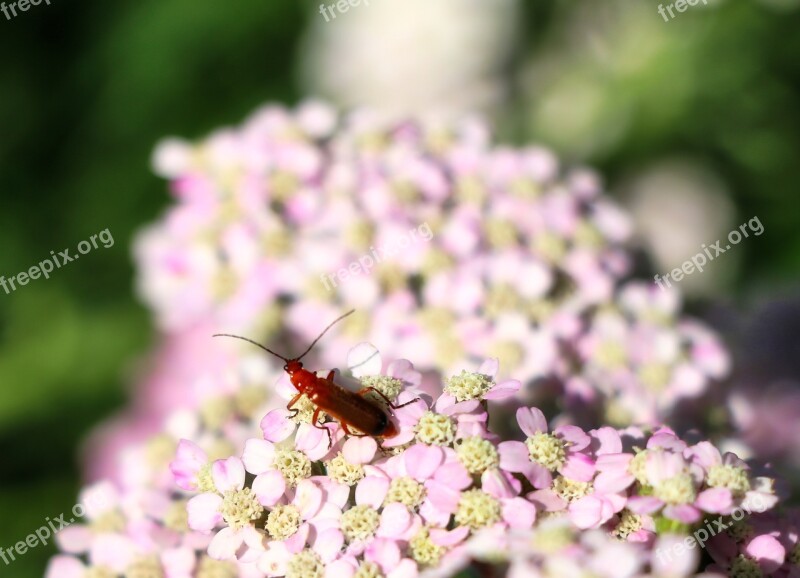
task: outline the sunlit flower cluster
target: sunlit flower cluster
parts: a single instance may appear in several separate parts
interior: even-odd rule
[[[688,444],[667,427],[655,430],[600,428],[586,431],[570,424],[551,428],[540,409],[522,406],[516,411],[520,435],[504,441],[490,426],[493,409],[489,401],[516,397],[521,386],[519,381],[499,380],[496,359],[450,376],[435,399],[420,389],[421,375],[406,359],[384,364],[379,353],[367,343],[352,349],[347,364],[362,387],[379,385],[393,397],[382,406],[397,424],[398,435],[387,439],[347,434],[339,421],[312,422],[307,413],[272,409],[260,421],[260,435],[242,439],[254,421],[230,416],[222,422],[205,422],[202,430],[187,428],[180,442],[170,437],[158,442],[176,448],[169,468],[176,484],[171,490],[159,475],[124,486],[120,496],[89,516],[89,523],[62,533],[60,542],[67,554],[52,561],[50,578],[68,570],[75,576],[130,576],[146,565],[148,576],[213,576],[322,577],[326,575],[412,577],[425,573],[440,575],[468,562],[493,543],[519,572],[537,567],[547,577],[568,561],[585,570],[617,550],[625,564],[599,575],[632,576],[652,566],[655,576],[663,562],[652,559],[666,543],[705,525],[712,516],[736,521],[736,510],[759,515],[779,503],[772,478],[757,476],[733,454],[722,455],[709,441]],[[776,523],[766,529],[741,529],[741,536],[719,546],[724,553],[741,547],[730,564],[764,565],[759,555],[767,546],[791,551],[796,535]],[[699,560],[680,558],[681,572],[668,575],[689,576]],[[773,536],[755,542],[747,537],[761,533]],[[153,464],[140,463],[143,470],[153,472]],[[212,565],[219,574],[200,569]],[[193,420],[184,416],[184,428]],[[590,531],[576,538],[577,530]]]
[[[269,384],[278,377],[277,369],[260,356],[242,358],[225,372],[208,374],[185,389],[192,394],[185,401],[188,408],[172,411],[160,432],[145,436],[142,442],[128,442],[117,452],[102,456],[109,477],[91,485],[82,492],[79,503],[95,505],[86,509],[85,521],[70,526],[58,534],[58,544],[63,553],[53,558],[48,569],[48,578],[114,578],[118,577],[221,578],[258,576],[239,564],[215,560],[208,556],[209,536],[190,530],[186,491],[200,491],[212,485],[211,463],[243,450],[246,440],[260,432],[258,424],[269,407],[268,398]],[[178,459],[187,464],[184,469],[170,469],[170,464]]]
[[[174,336],[198,326],[242,335],[285,349],[314,339],[321,320],[353,307],[357,310],[310,358],[324,365],[338,364],[354,341],[370,340],[388,355],[413,357],[420,370],[448,374],[487,355],[498,358],[504,371],[522,380],[530,400],[544,393],[533,384],[543,380],[555,385],[578,411],[588,406],[617,425],[655,424],[668,417],[681,400],[702,398],[713,381],[727,373],[727,360],[714,335],[700,325],[681,318],[677,294],[655,294],[649,287],[621,285],[630,265],[628,216],[603,195],[598,177],[585,169],[564,169],[550,152],[539,147],[513,148],[492,144],[487,126],[474,118],[455,123],[389,121],[367,111],[341,116],[313,101],[292,112],[274,106],[260,110],[238,128],[221,130],[196,144],[173,139],[161,143],[153,159],[157,172],[169,179],[176,201],[163,218],[140,235],[136,248],[140,294],[155,311],[160,328]]]
[[[708,541],[708,550],[715,563],[709,568],[724,575],[739,576],[786,576],[792,578],[800,573],[800,512],[795,508],[778,513],[774,510],[732,522],[724,531],[718,533]]]
[[[681,316],[679,296],[676,292],[663,292],[656,285],[640,282],[629,282],[621,286],[613,301],[596,310],[584,333],[575,342],[576,352],[581,362],[577,370],[564,376],[567,394],[576,406],[596,406],[599,400],[602,411],[602,422],[618,425],[672,423],[681,418],[674,413],[686,408],[687,402],[695,403],[708,391],[710,384],[725,377],[730,369],[729,355],[713,332],[698,322]]]
[[[628,217],[603,196],[597,177],[585,170],[563,170],[550,152],[536,147],[516,149],[492,145],[485,125],[473,119],[456,124],[389,121],[361,111],[342,118],[320,103],[306,103],[293,112],[273,106],[259,111],[240,127],[219,131],[196,145],[174,139],[161,144],[154,157],[157,171],[168,179],[176,200],[162,219],[141,234],[136,245],[140,294],[155,313],[166,343],[126,422],[102,432],[90,454],[95,482],[81,499],[103,493],[84,519],[62,532],[46,578],[401,578],[449,576],[470,565],[497,566],[510,576],[685,577],[703,570],[734,576],[800,577],[796,514],[785,512],[772,476],[702,437],[677,435],[710,416],[703,401],[729,370],[729,357],[711,330],[681,314],[680,296],[631,279]],[[278,359],[244,342],[211,334],[233,334],[256,340],[289,359],[303,352],[331,319],[355,309],[302,359],[308,370],[336,367],[332,379],[352,391],[370,388],[364,396],[394,424],[391,437],[365,437],[319,400],[300,395]],[[718,523],[726,528],[700,549],[676,555],[681,543]]]

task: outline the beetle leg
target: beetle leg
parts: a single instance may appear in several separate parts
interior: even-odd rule
[[[335,370],[330,370],[326,378],[327,381],[332,381],[335,375]]]
[[[384,394],[380,391],[372,387],[366,387],[357,392],[359,396],[364,396],[365,394],[370,392],[374,392],[384,399],[389,406],[393,409],[398,409],[406,406],[419,400],[421,398],[415,398],[409,401],[399,405],[394,405],[392,401]]]
[[[329,448],[333,446],[332,436],[329,428],[325,427],[326,426],[318,424],[319,416],[322,410],[318,408],[313,412],[311,423],[315,428],[324,430],[327,433],[329,441]]]
[[[287,405],[286,409],[290,411],[290,415],[289,418],[291,419],[295,418],[298,414],[299,410],[293,407],[299,400],[303,394],[299,393],[293,397]]]

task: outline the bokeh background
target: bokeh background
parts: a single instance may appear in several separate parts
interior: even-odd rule
[[[590,163],[606,177],[608,189],[633,213],[639,226],[638,246],[652,257],[641,270],[666,272],[755,215],[763,222],[765,233],[744,242],[683,285],[691,309],[721,330],[736,354],[738,385],[766,391],[774,385],[793,389],[800,376],[800,205],[797,188],[800,177],[800,12],[797,0],[708,1],[665,23],[654,0],[527,0],[376,0],[326,23],[316,3],[293,0],[236,0],[227,3],[181,0],[114,2],[54,0],[7,20],[0,15],[0,192],[0,275],[12,276],[108,227],[116,243],[8,295],[0,290],[0,547],[9,548],[51,518],[72,508],[80,482],[78,446],[92,428],[122,406],[156,332],[134,293],[130,243],[137,229],[155,218],[168,202],[164,183],[153,175],[148,164],[154,144],[168,134],[196,138],[221,125],[236,123],[266,100],[292,104],[307,95],[321,95],[342,106],[377,105],[399,113],[480,111],[494,118],[500,139],[512,143],[539,142],[556,150],[569,163]],[[40,546],[0,572],[9,577],[39,577],[54,548]]]

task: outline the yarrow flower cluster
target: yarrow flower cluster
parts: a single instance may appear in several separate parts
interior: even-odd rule
[[[52,559],[46,578],[248,578],[275,577],[400,578],[450,576],[474,563],[513,576],[684,577],[706,569],[707,575],[800,577],[797,514],[786,510],[769,473],[702,438],[677,435],[708,407],[700,403],[729,370],[728,356],[711,330],[681,315],[679,296],[629,279],[628,218],[601,194],[597,177],[586,171],[563,171],[550,153],[539,148],[514,149],[492,145],[485,125],[472,119],[459,124],[385,121],[365,111],[341,118],[325,105],[310,102],[291,112],[275,107],[264,108],[238,128],[220,131],[196,145],[176,140],[164,141],[155,154],[156,170],[169,179],[177,203],[136,242],[140,293],[155,312],[166,341],[130,415],[89,454],[104,478],[83,491],[112,497],[59,535],[60,554]],[[239,341],[210,339],[214,333],[232,333],[261,341],[289,358],[316,338],[323,322],[352,307],[357,310],[302,359],[307,368],[346,367],[333,380],[353,390],[371,388],[365,397],[387,414],[398,432],[387,439],[358,435],[295,389],[279,361]],[[541,409],[554,403],[564,412],[549,419]]]
[[[387,355],[413,357],[421,370],[448,374],[487,355],[499,359],[504,370],[522,380],[531,399],[535,380],[549,380],[568,396],[570,410],[595,409],[618,425],[655,424],[668,417],[681,400],[701,398],[713,382],[727,374],[727,360],[714,335],[696,323],[680,318],[676,296],[662,296],[639,284],[623,284],[630,260],[626,244],[631,232],[627,215],[602,195],[598,177],[586,170],[563,170],[551,152],[535,147],[516,149],[491,144],[488,128],[475,118],[458,123],[388,121],[365,111],[341,118],[326,106],[312,101],[291,112],[273,106],[260,110],[238,128],[220,130],[197,144],[171,138],[160,145],[153,159],[157,172],[169,179],[177,204],[138,238],[139,292],[154,311],[161,328],[174,336],[198,326],[244,335],[272,344],[313,340],[320,319],[354,307],[357,311],[312,359],[324,365],[338,364],[354,341],[365,339],[377,344]]]
[[[573,563],[588,568],[601,561],[601,544],[625,557],[624,570],[606,570],[608,576],[632,576],[649,568],[656,576],[660,572],[655,549],[706,524],[708,516],[732,517],[738,508],[763,514],[779,503],[772,479],[754,475],[749,466],[732,454],[722,455],[708,440],[690,444],[665,427],[655,430],[601,428],[586,430],[567,424],[551,429],[543,413],[533,406],[516,410],[521,438],[503,441],[490,427],[492,410],[487,400],[513,397],[522,385],[517,381],[497,381],[498,361],[490,359],[474,371],[464,370],[447,379],[442,394],[433,399],[419,387],[421,376],[406,359],[384,365],[380,354],[368,343],[353,348],[348,360],[361,384],[385,383],[396,392],[397,409],[390,411],[400,433],[388,439],[347,435],[339,422],[325,421],[330,437],[305,419],[276,408],[261,419],[261,435],[249,438],[227,457],[210,456],[202,434],[199,443],[181,439],[170,467],[176,484],[171,492],[130,492],[126,499],[93,516],[90,524],[60,538],[70,555],[54,559],[49,576],[71,569],[83,576],[128,576],[144,564],[152,576],[217,576],[320,577],[328,575],[407,577],[447,571],[470,561],[478,550],[499,542],[506,561],[523,568],[541,567],[544,576],[572,557]],[[764,567],[761,550],[750,541],[726,563]],[[760,531],[742,529],[717,549],[727,552]],[[795,538],[775,525],[772,538],[785,552]],[[682,577],[696,571],[685,559]],[[579,557],[565,554],[575,547],[584,551]],[[578,530],[597,531],[592,533],[574,537]]]

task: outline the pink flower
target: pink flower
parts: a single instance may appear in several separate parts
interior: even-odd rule
[[[722,456],[718,449],[708,442],[700,442],[687,450],[692,460],[704,470],[707,489],[703,490],[698,497],[698,505],[705,511],[713,513],[730,514],[736,507],[763,512],[775,505],[778,499],[774,492],[773,480],[765,477],[752,477],[748,465],[731,452]]]
[[[451,377],[445,385],[445,391],[437,402],[437,406],[444,407],[460,402],[476,399],[483,400],[502,400],[514,395],[521,387],[520,382],[512,379],[496,382],[494,377],[498,374],[499,364],[498,359],[490,359],[483,362],[476,373],[470,373],[463,370],[460,375]]]
[[[501,467],[507,471],[522,473],[537,489],[546,488],[552,484],[552,472],[557,472],[567,478],[582,482],[591,481],[595,473],[594,461],[585,451],[593,440],[577,426],[559,426],[551,434],[545,417],[538,408],[523,408],[516,410],[517,422],[522,430],[528,437],[526,442],[509,441],[500,443],[498,447],[501,458]]]
[[[241,459],[234,457],[214,462],[211,472],[216,492],[207,492],[194,497],[188,502],[189,525],[192,529],[209,533],[223,523],[227,525],[216,533],[209,546],[209,554],[217,560],[238,559],[245,561],[252,561],[257,552],[262,549],[263,531],[256,529],[254,522],[259,519],[264,512],[264,506],[273,506],[283,497],[285,490],[285,481],[279,472],[273,471],[256,476],[251,488],[245,488],[245,468]]]
[[[123,511],[122,497],[116,487],[109,482],[100,482],[86,488],[81,492],[79,502],[83,508],[84,515],[89,523],[85,524],[73,523],[59,531],[56,537],[57,543],[62,550],[70,554],[80,554],[94,551],[100,536],[111,536],[116,539],[123,535],[128,524],[128,520]],[[103,519],[111,520],[115,523],[100,525],[94,523]]]
[[[205,466],[209,466],[209,462],[206,452],[193,442],[184,439],[179,442],[175,460],[169,465],[175,479],[175,483],[182,489],[189,491],[198,491],[198,476]]]
[[[413,510],[418,511],[423,521],[431,526],[446,527],[452,514],[456,511],[462,491],[472,486],[471,476],[457,458],[453,449],[416,443],[406,449],[402,454],[392,457],[378,467],[388,476],[390,482],[408,479],[424,487],[420,503],[410,505]]]

